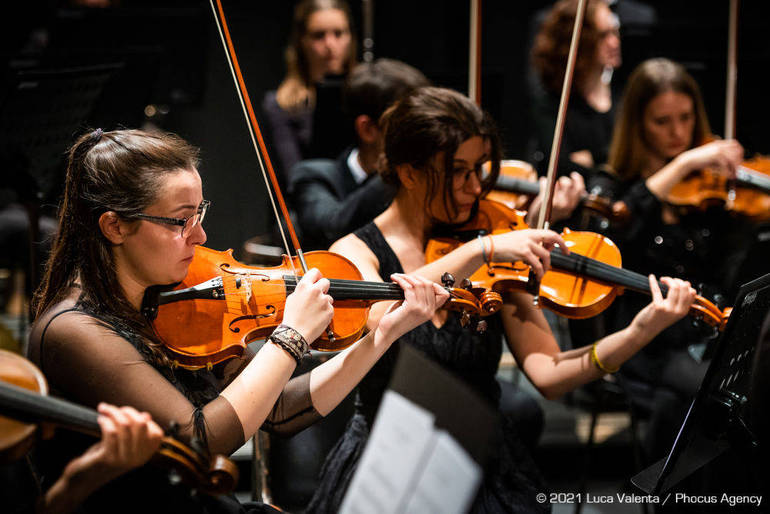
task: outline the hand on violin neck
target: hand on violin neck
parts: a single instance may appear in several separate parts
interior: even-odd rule
[[[551,217],[551,223],[553,223],[569,218],[582,199],[587,194],[584,181],[582,175],[574,171],[568,176],[561,176],[556,182],[552,206]],[[532,202],[527,212],[525,219],[526,223],[531,226],[535,224],[544,198],[546,194],[547,180],[541,176],[540,181],[540,192]]]
[[[148,462],[160,446],[164,431],[153,421],[148,413],[137,411],[131,407],[117,407],[103,403],[98,406],[99,416],[97,420],[102,433],[100,441],[93,445],[80,457],[69,464],[65,472],[71,480],[79,480],[102,484]]]
[[[667,286],[668,290],[665,296],[662,292],[654,275],[649,275],[649,282],[653,300],[634,317],[630,328],[636,332],[643,338],[643,342],[647,343],[664,330],[687,315],[695,299],[696,291],[689,282],[674,278],[662,277],[661,282]]]
[[[404,334],[431,319],[435,313],[449,298],[449,291],[432,281],[416,275],[392,274],[391,279],[401,287],[404,292],[404,300],[392,304],[380,320],[377,330],[389,345]]]
[[[565,255],[569,252],[565,242],[560,235],[551,230],[533,229],[522,229],[491,236],[494,242],[494,262],[523,262],[533,269],[539,280],[550,267],[550,252],[558,245]]]
[[[312,343],[321,335],[331,322],[333,314],[333,298],[327,294],[330,286],[329,280],[323,277],[318,269],[312,268],[298,281],[294,291],[286,299],[283,320],[283,324],[287,325],[301,334],[308,343]]]

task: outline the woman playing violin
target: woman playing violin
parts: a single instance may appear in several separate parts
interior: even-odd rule
[[[44,279],[34,298],[35,319],[30,337],[29,356],[47,376],[52,389],[59,395],[91,407],[103,401],[147,411],[160,426],[178,425],[178,436],[193,440],[212,453],[230,455],[261,427],[288,435],[302,429],[333,409],[397,337],[426,320],[448,295],[442,288],[422,278],[397,276],[393,278],[405,291],[405,301],[381,317],[370,333],[354,346],[305,375],[289,380],[306,346],[323,332],[334,314],[327,282],[316,269],[307,272],[286,300],[283,321],[258,353],[195,372],[173,368],[157,336],[139,310],[144,293],[149,286],[180,282],[186,275],[196,247],[207,240],[202,224],[210,203],[203,200],[201,180],[197,170],[197,150],[176,136],[132,130],[103,132],[99,129],[78,139],[69,153],[64,199],[60,209],[59,228]],[[233,498],[194,496],[169,484],[168,479],[144,467],[108,485],[86,502],[85,511],[236,512],[243,509]],[[44,476],[59,476],[55,471],[79,447],[57,436],[52,447],[42,451]],[[256,504],[251,510],[269,510]]]
[[[448,89],[420,88],[388,108],[381,121],[385,135],[386,168],[382,178],[398,187],[394,202],[373,222],[335,242],[331,248],[351,258],[367,280],[384,280],[394,271],[436,280],[447,270],[461,281],[482,266],[491,251],[498,261],[525,261],[540,277],[549,267],[549,250],[563,242],[559,235],[549,230],[519,230],[470,241],[435,262],[427,264],[424,250],[433,230],[439,225],[465,223],[473,214],[477,201],[495,184],[500,158],[500,144],[491,120],[469,98]],[[674,279],[662,279],[671,287],[665,300],[653,280],[653,302],[642,309],[630,325],[590,346],[562,353],[541,312],[533,306],[531,295],[515,291],[500,313],[493,316],[484,335],[463,330],[456,318],[438,314],[401,338],[401,344],[412,344],[448,369],[496,405],[501,392],[494,376],[501,356],[501,337],[505,338],[520,367],[545,397],[555,398],[619,366],[660,331],[686,314],[695,294],[688,283]],[[380,360],[359,386],[357,411],[340,441],[327,459],[322,474],[322,483],[308,509],[312,512],[335,512],[340,505],[395,362],[397,346]],[[502,418],[499,430],[504,442],[487,469],[485,479],[471,511],[476,512],[541,511],[548,508],[534,501],[536,492],[545,490],[536,468],[510,419]],[[387,307],[375,305],[368,320],[374,326]],[[491,161],[491,173],[481,180],[484,162]]]
[[[630,212],[629,222],[610,227],[609,236],[621,248],[625,267],[644,273],[677,275],[697,284],[704,296],[717,300],[728,299],[734,287],[742,256],[748,245],[746,226],[719,207],[707,210],[672,208],[666,201],[671,189],[691,172],[705,168],[730,176],[743,159],[743,147],[735,140],[719,140],[707,142],[711,136],[699,89],[694,79],[679,64],[658,57],[641,63],[630,76],[612,140],[608,164],[609,173],[597,176],[588,189],[601,189],[609,196],[626,204]],[[655,406],[648,442],[649,457],[656,460],[669,448],[691,398],[700,383],[706,364],[693,359],[687,347],[704,341],[705,333],[693,324],[682,321],[663,332],[641,353],[623,367],[622,372],[631,391],[641,391],[636,396]],[[612,306],[605,317],[609,329],[621,327],[634,316],[643,300],[633,295],[624,295]]]

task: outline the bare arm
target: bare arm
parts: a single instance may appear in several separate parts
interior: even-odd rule
[[[233,381],[205,405],[195,406],[157,369],[148,363],[129,341],[85,314],[78,312],[66,312],[51,322],[40,351],[44,371],[53,385],[68,397],[83,404],[93,406],[105,401],[115,405],[128,405],[150,413],[155,421],[166,428],[172,421],[180,424],[180,437],[191,439],[203,428],[211,453],[229,454],[243,444],[244,440],[254,434],[266,419],[296,366],[294,358],[276,344],[266,344]],[[314,340],[329,323],[333,311],[331,297],[325,294],[329,284],[317,270],[311,270],[300,280],[294,293],[287,297],[283,321],[297,330],[308,340]]]
[[[407,332],[430,319],[435,312],[448,298],[448,293],[441,287],[426,279],[404,275],[393,275],[392,279],[404,289],[405,298],[404,302],[389,302],[390,306],[374,331],[366,335],[363,339],[320,366],[312,370],[310,378],[310,390],[314,406],[319,413],[326,415],[341,402],[387,350],[393,342]]]
[[[550,267],[550,251],[557,243],[566,246],[560,235],[548,230],[518,230],[492,236],[486,236],[494,239],[494,261],[509,262],[522,261],[534,267],[539,277]],[[445,256],[408,273],[408,275],[422,277],[434,282],[440,282],[442,274],[450,272],[458,282],[470,276],[484,264],[481,243],[475,239],[460,246]],[[364,280],[373,281],[382,281],[379,272],[379,264],[376,257],[366,245],[355,235],[350,234],[339,240],[330,247],[330,251],[342,254],[349,258],[362,273]],[[371,307],[367,325],[370,330],[374,329],[389,306],[388,302],[379,302]]]
[[[503,320],[507,341],[517,361],[531,381],[546,398],[554,399],[583,384],[599,378],[604,374],[591,360],[591,345],[565,352],[560,350],[541,312],[532,306],[531,296],[519,293],[514,304],[503,307]],[[649,282],[653,292],[652,302],[636,315],[629,327],[604,337],[595,343],[597,356],[606,368],[617,368],[645,346],[663,330],[687,314],[696,294],[688,282],[665,277],[661,279],[669,286],[668,296],[664,299],[652,275]]]

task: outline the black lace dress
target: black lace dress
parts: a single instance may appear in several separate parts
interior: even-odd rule
[[[498,316],[491,318],[486,334],[481,335],[461,327],[456,316],[450,316],[440,329],[428,321],[406,334],[389,349],[359,385],[356,398],[356,411],[341,438],[329,454],[321,472],[321,484],[308,507],[306,512],[333,513],[338,511],[367,440],[372,422],[397,360],[400,344],[413,345],[454,374],[495,405],[499,405],[500,391],[495,376],[501,353],[502,323]],[[547,512],[550,508],[536,502],[536,494],[545,491],[545,485],[528,449],[522,443],[512,420],[501,415],[498,430],[500,446],[493,454],[485,470],[484,480],[470,512]],[[380,275],[387,281],[392,273],[404,273],[399,260],[374,223],[370,223],[353,233],[367,244],[379,260]]]

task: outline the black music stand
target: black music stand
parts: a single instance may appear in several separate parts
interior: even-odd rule
[[[632,483],[648,494],[661,495],[730,448],[738,450],[757,448],[757,439],[747,424],[752,377],[752,369],[760,330],[770,309],[770,273],[741,286],[738,293],[726,327],[717,342],[709,367],[668,456],[631,478]]]
[[[0,92],[0,164],[3,168],[3,178],[0,187],[12,189],[27,212],[29,225],[29,267],[26,294],[37,287],[38,258],[36,246],[40,239],[39,221],[41,202],[59,194],[65,151],[89,115],[104,86],[112,74],[121,67],[118,63],[110,65],[24,69],[10,72]]]

